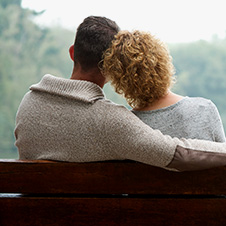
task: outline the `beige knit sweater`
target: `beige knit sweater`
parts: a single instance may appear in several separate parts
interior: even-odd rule
[[[145,124],[132,113],[124,107],[113,103],[105,98],[102,89],[97,85],[91,82],[59,78],[51,75],[45,75],[39,83],[31,86],[29,91],[24,97],[19,107],[16,118],[16,125],[15,132],[16,140],[15,144],[18,149],[20,159],[44,159],[77,162],[82,162],[129,159],[160,167],[165,167],[171,163],[175,158],[184,164],[185,159],[191,155],[191,150],[196,149],[193,153],[199,153],[203,151],[218,153],[226,153],[226,144],[206,141],[179,139],[164,135],[159,130],[154,130]],[[226,164],[226,157],[224,162],[217,165],[222,165]]]

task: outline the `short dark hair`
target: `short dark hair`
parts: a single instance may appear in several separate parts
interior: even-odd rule
[[[80,63],[82,70],[86,71],[93,68],[98,66],[98,64],[102,59],[104,51],[110,46],[111,42],[120,29],[117,24],[113,21],[105,17],[93,16],[86,17],[83,22],[78,26],[74,44],[74,60]]]

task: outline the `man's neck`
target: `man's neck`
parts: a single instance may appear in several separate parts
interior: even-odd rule
[[[96,84],[102,88],[103,88],[104,85],[106,81],[106,78],[103,76],[98,68],[95,68],[86,72],[82,71],[80,68],[76,68],[76,66],[73,70],[72,74],[70,79],[77,80],[82,80],[92,82]]]

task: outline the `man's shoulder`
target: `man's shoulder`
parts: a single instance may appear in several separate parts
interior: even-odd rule
[[[127,108],[123,105],[117,104],[107,99],[102,99],[97,101],[96,101],[94,105],[92,106],[96,109],[94,110],[97,111],[103,116],[103,120],[115,122],[120,121],[122,122],[123,121],[126,123],[139,123],[140,119],[136,116]]]
[[[123,105],[115,103],[108,99],[104,98],[102,99],[100,99],[95,102],[95,105],[98,105],[98,107],[104,109],[106,111],[115,112],[119,112],[132,113]]]

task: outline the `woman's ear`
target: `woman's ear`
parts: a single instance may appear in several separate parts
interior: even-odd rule
[[[74,45],[72,45],[69,49],[69,53],[72,60],[73,62],[74,60]]]

